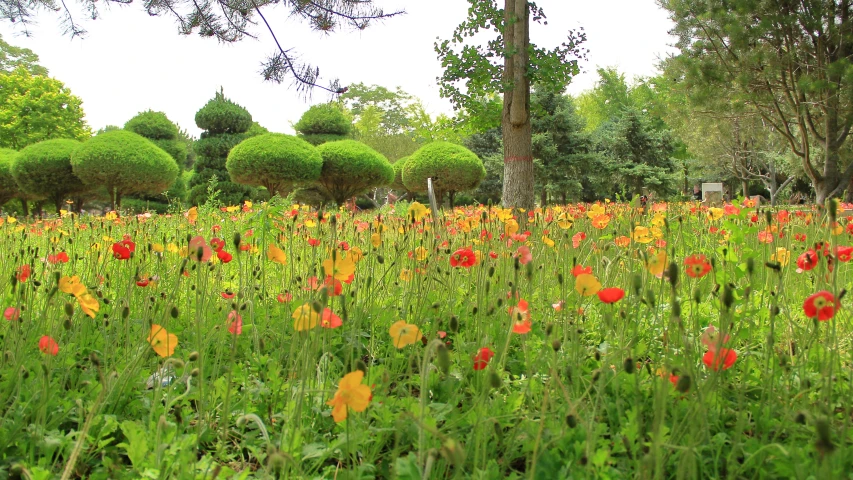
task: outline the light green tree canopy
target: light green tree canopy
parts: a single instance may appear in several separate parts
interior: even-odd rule
[[[394,181],[394,169],[385,157],[368,146],[360,142],[351,140],[343,140],[321,144],[318,148],[323,160],[322,172],[318,181],[321,188],[327,195],[340,205],[353,196],[363,193],[371,188],[389,185]]]
[[[314,182],[320,177],[323,161],[317,148],[296,136],[274,133],[269,133],[248,138],[235,146],[228,153],[226,167],[233,181],[245,185],[265,187],[271,194],[285,195],[295,187]]]
[[[14,46],[9,44],[0,36],[0,71],[7,73],[11,73],[19,67],[23,67],[28,72],[33,75],[48,76],[48,69],[38,64],[39,56],[29,49]]]
[[[0,147],[18,149],[47,139],[64,138],[83,140],[91,136],[91,131],[84,119],[81,99],[75,96],[60,81],[42,76],[32,75],[22,66],[10,73],[0,74]]]
[[[11,173],[21,190],[31,195],[49,199],[55,206],[58,212],[66,198],[74,194],[83,192],[90,189],[73,171],[71,161],[72,156],[83,144],[77,140],[65,139],[52,139],[33,144],[20,151],[12,164]]]

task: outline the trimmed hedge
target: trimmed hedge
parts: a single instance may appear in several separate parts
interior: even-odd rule
[[[245,132],[251,128],[253,123],[251,114],[243,107],[226,98],[222,92],[217,92],[214,98],[198,111],[195,116],[195,122],[198,127],[212,134],[229,133],[241,133]]]
[[[76,140],[66,139],[54,139],[40,142],[29,146],[20,151],[12,165],[11,174],[22,191],[28,194],[48,199],[53,202],[58,212],[63,202],[68,196],[90,190],[73,170],[72,165],[72,155],[84,144]]]
[[[4,204],[8,201],[18,196],[22,193],[11,172],[12,164],[17,156],[18,152],[14,150],[5,148],[0,148],[0,205]]]
[[[317,148],[323,160],[322,171],[318,182],[327,195],[340,205],[353,196],[363,193],[371,188],[390,184],[394,179],[394,169],[385,157],[368,146],[360,142],[352,140],[343,140],[322,144]]]
[[[122,195],[133,193],[147,193],[156,194],[167,190],[175,181],[180,172],[177,164],[169,154],[140,135],[124,130],[117,130],[104,133],[94,137],[81,146],[72,156],[71,162],[75,174],[87,184],[94,186],[105,186],[110,193],[116,192],[115,202],[118,207]]]
[[[485,176],[485,169],[483,163],[476,154],[464,147],[447,142],[433,142],[422,147],[409,157],[402,168],[402,180],[405,187],[409,190],[415,192],[427,192],[427,178],[433,178],[433,185],[435,190],[441,193],[462,191],[475,189]]]
[[[317,149],[308,143],[294,136],[274,133],[269,133],[247,139],[232,148],[227,158],[226,167],[233,181],[241,184],[253,186],[263,186],[273,194],[277,193],[282,196],[296,185],[313,182],[319,178],[324,163]]]
[[[141,112],[131,119],[125,124],[124,129],[138,134],[151,140],[173,140],[177,139],[179,135],[179,131],[176,125],[168,119],[165,113],[150,110]]]
[[[399,159],[391,165],[394,172],[394,179],[390,186],[392,189],[397,190],[408,191],[402,180],[402,170],[405,164],[409,157],[407,156]]]
[[[342,108],[334,104],[328,103],[311,106],[298,121],[293,128],[302,135],[324,135],[348,136],[352,130],[352,121]]]

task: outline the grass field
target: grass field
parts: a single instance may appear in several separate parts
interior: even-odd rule
[[[608,203],[515,211],[482,207],[457,208],[436,219],[417,202],[356,214],[272,203],[219,209],[206,207],[166,216],[61,217],[32,223],[6,218],[0,226],[0,346],[0,478],[283,478],[786,479],[853,479],[853,358],[850,310],[842,307],[845,291],[852,288],[853,225],[843,214],[844,206],[797,211],[758,209],[740,204],[708,209],[697,204],[654,204],[646,211],[631,205]]]

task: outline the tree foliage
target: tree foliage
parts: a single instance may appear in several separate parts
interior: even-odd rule
[[[52,202],[58,212],[66,198],[90,189],[72,169],[72,156],[83,144],[77,140],[65,139],[52,139],[30,145],[19,152],[12,165],[11,172],[15,181],[23,192],[36,197],[46,198]]]
[[[248,138],[268,132],[252,121],[251,115],[246,109],[230,100],[220,91],[203,107],[198,111],[195,118],[197,126],[204,130],[194,145],[194,150],[198,156],[194,166],[194,174],[189,183],[190,189],[188,200],[191,204],[198,205],[204,203],[208,198],[208,190],[211,180],[216,177],[216,188],[219,192],[218,200],[228,205],[235,205],[251,198],[253,192],[251,188],[230,181],[230,177],[226,165],[227,158],[231,148]]]
[[[679,64],[680,80],[687,84],[695,101],[702,103],[725,95],[750,107],[786,140],[792,152],[800,158],[805,172],[812,181],[818,202],[842,192],[853,176],[853,161],[844,169],[839,155],[847,140],[853,121],[853,5],[847,0],[793,2],[786,0],[741,0],[723,3],[700,0],[660,0],[660,4],[671,13],[681,54],[671,61]]]
[[[91,132],[84,119],[81,99],[73,95],[60,81],[50,78],[31,74],[22,66],[11,72],[0,74],[0,147],[16,149],[21,149],[29,145],[49,139],[64,138],[83,140],[90,136]]]
[[[135,193],[157,194],[166,190],[174,183],[180,172],[175,160],[166,152],[141,136],[127,130],[115,130],[98,135],[86,142],[75,151],[71,158],[74,174],[91,187],[105,187],[113,197],[113,207],[119,207],[122,196]]]
[[[9,44],[0,36],[0,72],[10,73],[21,67],[32,75],[48,76],[48,69],[38,64],[39,56],[29,49],[14,46]]]
[[[365,192],[372,188],[389,185],[394,181],[394,170],[392,166],[384,156],[363,143],[352,140],[343,140],[321,144],[318,149],[322,158],[322,172],[318,181],[322,190],[339,205],[343,204],[346,200],[354,196]]]
[[[187,143],[181,136],[180,129],[167,117],[165,113],[148,110],[138,114],[125,123],[124,129],[141,135],[168,153],[174,160],[181,172],[187,161],[188,147]],[[156,196],[143,197],[143,199],[165,202],[171,199],[183,200],[186,195],[186,183],[180,174],[168,191]]]
[[[503,9],[498,8],[497,0],[468,0],[470,6],[467,19],[455,29],[450,39],[435,43],[435,48],[444,69],[443,75],[438,79],[442,96],[450,99],[456,109],[468,111],[473,117],[488,116],[489,97],[496,92],[502,92],[504,100],[501,119],[505,164],[503,191],[503,205],[529,208],[533,206],[534,179],[529,101],[531,84],[541,88],[562,89],[578,71],[577,59],[586,55],[580,46],[586,38],[583,32],[570,31],[566,42],[552,50],[546,50],[530,44],[530,22],[543,22],[545,17],[541,8],[526,0],[505,0]],[[469,39],[480,36],[481,32],[489,32],[493,35],[484,46],[471,44]]]
[[[320,176],[323,160],[317,149],[307,142],[294,136],[274,133],[268,133],[249,138],[233,147],[227,157],[227,169],[233,181],[240,184],[265,187],[272,195],[277,194],[284,196],[296,186],[304,185],[316,181]]]

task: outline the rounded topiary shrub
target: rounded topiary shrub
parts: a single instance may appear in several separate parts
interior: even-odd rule
[[[156,194],[167,190],[174,182],[180,171],[174,159],[166,152],[141,136],[127,130],[117,130],[108,132],[95,136],[80,147],[72,156],[71,162],[75,174],[88,185],[106,187],[108,192],[114,195],[114,207],[119,207],[122,195],[133,193],[145,193]]]
[[[434,190],[440,194],[446,192],[452,195],[456,192],[475,189],[485,175],[485,169],[483,163],[476,154],[464,147],[447,142],[433,142],[419,149],[408,158],[402,168],[402,181],[407,189],[414,192],[427,192],[427,179],[432,177]]]
[[[384,156],[363,143],[352,140],[337,141],[325,143],[317,147],[323,160],[322,172],[318,182],[327,195],[339,204],[343,204],[348,198],[364,192],[371,188],[390,184],[394,179],[394,169]]]
[[[12,165],[11,172],[15,181],[22,191],[31,195],[48,199],[53,202],[59,212],[64,200],[71,195],[83,192],[89,189],[73,171],[71,161],[73,153],[84,144],[76,140],[66,139],[53,139],[30,145],[19,152]]]
[[[148,111],[141,112],[131,119],[125,124],[124,129],[138,134],[151,140],[173,140],[177,139],[179,135],[179,131],[176,125],[169,120],[165,113],[148,110]]]
[[[390,186],[392,189],[400,191],[408,191],[402,180],[402,171],[405,164],[409,157],[402,157],[392,164],[392,166],[394,173],[394,179]]]
[[[214,98],[198,111],[195,116],[195,122],[198,127],[212,134],[225,133],[242,133],[247,131],[251,127],[253,123],[251,114],[243,107],[226,98],[223,93],[217,92]]]
[[[19,196],[21,192],[11,173],[12,164],[17,156],[18,152],[14,150],[5,148],[0,148],[0,206],[12,199]]]
[[[313,144],[318,145],[327,142],[341,140],[349,136],[352,130],[352,120],[342,108],[334,104],[319,104],[309,108],[294,126],[300,137]]]
[[[263,186],[273,194],[277,193],[281,195],[296,185],[313,182],[319,178],[323,165],[323,160],[315,147],[303,140],[291,135],[269,133],[247,139],[232,148],[227,158],[226,167],[233,181],[241,184],[253,186]]]

